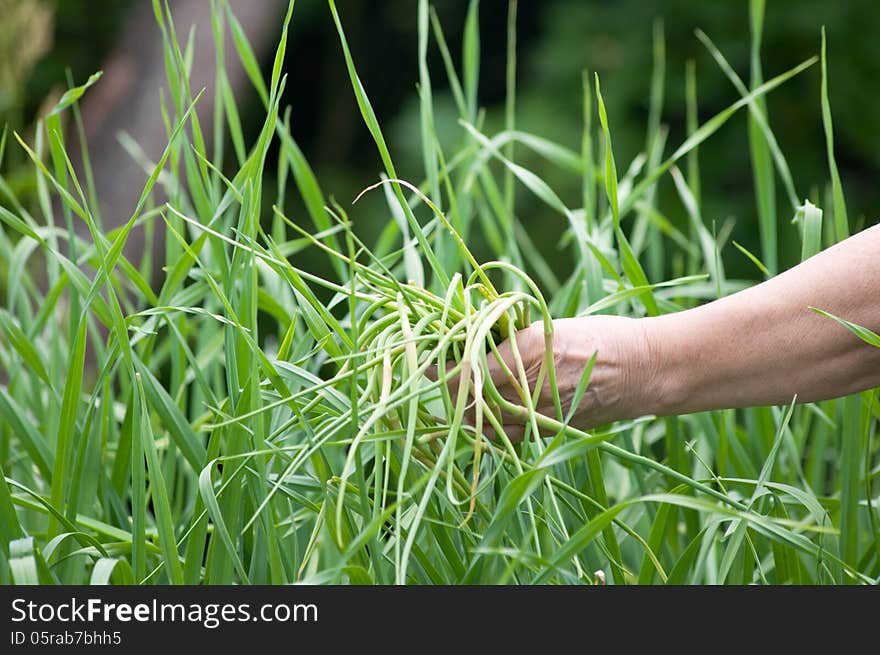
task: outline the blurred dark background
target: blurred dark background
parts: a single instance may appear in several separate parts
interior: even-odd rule
[[[662,17],[666,36],[666,88],[663,122],[671,127],[666,152],[671,152],[685,137],[684,76],[686,60],[695,59],[701,121],[738,99],[738,95],[692,32],[702,27],[747,82],[749,75],[749,2],[694,2],[690,0],[520,0],[518,19],[517,127],[579,150],[581,123],[581,74],[584,69],[599,72],[608,109],[620,175],[644,145],[652,62],[652,25]],[[768,0],[762,54],[765,80],[819,52],[821,25],[828,31],[830,92],[838,159],[853,228],[874,222],[880,202],[877,183],[880,161],[877,81],[880,77],[880,15],[876,1]],[[63,90],[68,68],[78,83],[105,64],[116,42],[148,0],[0,0],[0,122],[28,135],[35,118]],[[292,106],[293,133],[310,161],[325,192],[346,203],[377,178],[382,166],[356,106],[329,9],[322,0],[299,0],[295,9],[286,64],[286,102]],[[416,86],[418,78],[416,0],[339,0],[338,5],[358,70],[385,132],[401,177],[422,181]],[[746,111],[742,111],[700,150],[705,221],[736,220],[732,237],[756,253],[760,252],[746,126]],[[828,178],[820,109],[818,64],[772,93],[767,99],[771,124],[792,169],[798,195],[823,199]],[[483,0],[481,7],[481,49],[480,102],[487,110],[486,133],[502,129],[505,86],[506,0]],[[428,49],[440,135],[460,130],[439,52],[432,38]],[[517,207],[522,221],[535,230],[549,220],[560,228],[539,237],[538,246],[551,252],[562,226],[559,218],[521,189]],[[434,0],[455,62],[459,61],[467,0]],[[571,207],[579,206],[578,182],[522,152],[521,162],[539,172]],[[781,267],[797,261],[800,245],[782,189],[778,189]],[[27,196],[33,175],[17,145],[9,144],[1,170],[17,193]],[[239,101],[250,144],[262,122],[262,106],[246,84]],[[668,178],[660,186],[660,205],[677,223],[686,224]],[[755,278],[756,270],[744,258],[726,251],[730,275]],[[214,52],[209,33],[198,33],[196,42]],[[381,227],[388,217],[363,211]],[[274,51],[275,33],[266,50]],[[262,63],[268,72],[271,56]],[[554,259],[564,269],[565,258]]]

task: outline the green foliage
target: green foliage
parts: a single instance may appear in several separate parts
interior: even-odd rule
[[[175,26],[157,1],[171,91],[167,148],[148,178],[137,206],[126,225],[105,233],[69,162],[60,130],[39,128],[33,147],[21,139],[44,198],[39,219],[13,198],[0,212],[0,266],[8,296],[0,315],[0,517],[1,579],[17,583],[131,584],[182,583],[593,583],[602,570],[616,583],[877,583],[880,572],[876,501],[876,391],[825,403],[716,412],[659,420],[647,417],[584,433],[563,416],[549,348],[540,374],[556,397],[553,415],[539,414],[527,387],[516,404],[501,396],[487,376],[487,353],[534,314],[551,343],[554,317],[608,311],[637,316],[677,311],[749,284],[724,274],[725,259],[745,257],[764,272],[773,271],[771,191],[777,172],[792,189],[765,96],[781,93],[816,57],[745,86],[712,42],[705,42],[740,97],[699,123],[695,76],[688,83],[691,124],[679,147],[665,154],[663,31],[656,27],[649,139],[627,167],[612,136],[615,114],[596,84],[576,107],[581,150],[521,129],[515,98],[515,1],[508,6],[508,95],[504,128],[493,136],[479,111],[480,11],[474,0],[465,18],[462,73],[450,55],[441,22],[425,1],[413,13],[420,53],[420,125],[411,138],[422,146],[424,183],[402,180],[345,36],[345,8],[327,0],[356,102],[386,172],[378,183],[366,173],[362,184],[385,201],[378,219],[387,225],[374,244],[357,225],[375,204],[345,210],[326,193],[291,133],[283,99],[282,61],[299,12],[291,1],[268,81],[263,77],[244,34],[222,2],[215,3],[214,37],[222,46],[224,20],[232,26],[232,47],[258,90],[264,109],[259,131],[248,145],[231,95],[221,89],[221,120],[234,147],[235,164],[206,152]],[[761,261],[746,248],[727,249],[724,230],[708,229],[697,151],[742,110],[749,111],[748,137],[765,237]],[[146,284],[150,271],[126,259],[122,248],[133,226],[160,220],[166,225],[165,264],[158,294]],[[553,210],[543,230],[558,237],[574,263],[561,279],[533,247],[518,193]],[[451,140],[440,139],[427,55],[433,42],[455,93],[458,128]],[[816,204],[797,205],[804,258],[829,244]],[[691,225],[687,236],[671,222],[663,195],[654,193],[667,174]],[[523,443],[511,444],[498,418],[502,408],[528,425]],[[56,194],[69,218],[87,223],[89,240],[55,221],[49,195]],[[572,207],[543,172],[566,176],[584,207]],[[306,249],[328,257],[332,275],[317,274],[299,262]],[[307,210],[292,216],[283,201],[296,187]],[[469,244],[484,238],[495,258],[483,263]],[[668,262],[687,262],[674,280],[657,279]],[[836,319],[874,345],[878,335]],[[265,183],[268,166],[280,172],[277,187]],[[753,3],[754,37],[760,38],[759,3]],[[169,201],[156,205],[156,185],[164,185]],[[463,419],[473,396],[477,425]],[[65,96],[75,103],[92,81]],[[41,285],[37,252],[48,262]],[[589,366],[576,393],[589,389]],[[521,357],[511,373],[525,380]]]

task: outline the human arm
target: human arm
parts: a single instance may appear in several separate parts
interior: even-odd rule
[[[681,414],[710,409],[790,403],[795,394],[802,403],[833,398],[880,385],[880,350],[867,345],[843,326],[810,310],[814,306],[873,330],[880,330],[880,225],[874,226],[820,253],[766,282],[691,310],[659,317],[642,319],[646,338],[646,355],[653,364],[655,405],[653,414]]]
[[[814,306],[875,331],[880,329],[880,228],[876,225],[824,251],[766,282],[695,308],[663,316],[635,319],[607,316],[561,319],[554,322],[554,354],[562,399],[571,402],[580,374],[594,352],[597,356],[588,392],[581,402],[573,424],[585,429],[611,421],[649,414],[672,415],[715,409],[789,403],[796,394],[801,402],[833,398],[880,385],[880,349],[867,345],[843,326],[810,310]],[[517,333],[517,341],[531,381],[536,379],[543,350],[543,330],[539,324]],[[537,409],[550,416],[555,413],[546,383]],[[504,395],[510,395],[511,388],[496,369],[492,375]],[[509,357],[509,345],[501,352],[506,361]]]

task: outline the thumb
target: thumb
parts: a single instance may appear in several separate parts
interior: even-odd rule
[[[438,382],[442,377],[446,384],[451,396],[457,394],[461,380],[460,374],[450,374],[457,367],[454,362],[447,361],[445,364],[445,370],[442,376],[437,365],[433,364],[428,367],[424,374],[427,378],[433,382]]]
[[[532,324],[528,327],[518,331],[514,335],[497,346],[497,354],[493,352],[487,355],[488,372],[494,382],[504,384],[510,384],[519,387],[519,380],[517,374],[517,366],[511,342],[515,339],[517,352],[526,371],[530,373],[537,363],[542,361],[544,346],[545,346],[543,324],[539,321]]]

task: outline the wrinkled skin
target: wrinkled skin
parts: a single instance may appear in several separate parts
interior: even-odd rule
[[[595,352],[597,356],[587,392],[579,404],[570,425],[582,429],[643,415],[669,416],[718,409],[772,405],[827,400],[880,386],[880,349],[865,342],[839,323],[810,309],[816,307],[880,334],[880,302],[876,301],[880,283],[880,225],[872,226],[765,282],[691,309],[655,317],[632,319],[607,315],[554,320],[553,353],[564,417],[568,413],[583,370]],[[515,334],[530,388],[537,382],[544,350],[543,324],[537,323]],[[509,378],[493,353],[488,354],[489,373],[503,397],[522,406],[515,381]],[[557,418],[548,382],[545,378],[536,406],[538,413]],[[515,440],[524,436],[523,418],[504,413],[502,418],[506,435]],[[501,360],[516,371],[509,341],[498,346]],[[466,419],[474,426],[475,412],[471,402]],[[484,426],[483,433],[493,438],[493,431]]]
[[[628,388],[631,367],[645,348],[644,337],[637,319],[611,316],[558,319],[553,322],[553,358],[563,417],[568,415],[583,372],[595,352],[596,358],[588,387],[581,399],[569,425],[584,430],[636,414],[639,394]],[[543,322],[538,322],[514,334],[530,391],[534,391],[543,362],[546,341]],[[519,394],[519,381],[510,377],[508,371],[518,378],[518,370],[511,343],[507,340],[498,346],[498,352],[507,369],[501,363],[493,352],[487,353],[488,371],[499,393],[506,399],[519,406],[525,406]],[[557,418],[549,377],[545,374],[535,408],[537,412],[551,418]],[[525,432],[523,421],[509,412],[503,411],[502,418],[505,434],[514,442],[522,440]],[[465,416],[465,423],[474,427],[476,418],[475,405],[471,396]],[[483,418],[483,433],[491,439],[497,437],[490,423]],[[460,377],[448,381],[453,401],[458,393]]]

